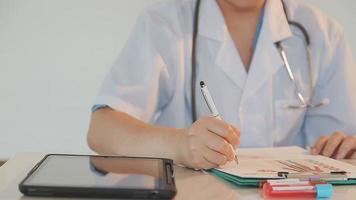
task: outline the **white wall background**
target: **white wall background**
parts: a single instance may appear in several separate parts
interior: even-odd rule
[[[0,159],[12,157],[17,151],[34,151],[58,153],[91,153],[86,144],[86,135],[92,102],[107,70],[115,59],[128,36],[138,14],[143,7],[158,0],[14,0],[0,0]],[[350,0],[309,0],[336,18],[344,25],[350,42],[355,53],[356,49],[356,36],[356,1]]]

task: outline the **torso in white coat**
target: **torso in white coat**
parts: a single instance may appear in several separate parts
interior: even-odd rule
[[[198,117],[210,114],[200,92],[199,80],[205,81],[223,120],[241,129],[241,147],[257,147],[291,145],[310,146],[319,136],[332,133],[337,130],[352,134],[356,134],[356,67],[353,61],[351,52],[345,42],[342,29],[336,22],[326,17],[323,13],[296,0],[285,0],[290,19],[303,25],[308,32],[311,42],[311,69],[309,68],[304,40],[301,32],[288,24],[280,0],[267,0],[266,2],[262,28],[248,74],[243,65],[238,52],[230,36],[222,14],[215,0],[202,0],[199,30],[198,34],[196,104]],[[125,47],[106,78],[95,103],[108,105],[114,109],[126,112],[141,120],[159,125],[178,128],[187,127],[191,124],[191,98],[190,93],[192,28],[194,0],[176,0],[157,4],[147,9],[140,17]],[[329,100],[329,104],[318,108],[288,109],[285,105],[298,104],[294,86],[289,78],[280,55],[275,45],[276,41],[282,41],[294,74],[304,96],[317,102],[325,98]]]

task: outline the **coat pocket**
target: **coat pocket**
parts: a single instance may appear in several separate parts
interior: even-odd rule
[[[280,100],[276,101],[275,106],[275,115],[274,119],[275,125],[275,143],[280,143],[284,141],[288,138],[293,138],[296,134],[300,133],[303,125],[306,109],[307,108],[288,108],[288,106],[293,106],[300,105],[300,101],[296,99],[297,100]]]

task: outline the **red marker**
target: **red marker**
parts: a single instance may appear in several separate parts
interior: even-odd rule
[[[328,198],[332,196],[333,190],[332,185],[325,182],[320,181],[316,182],[306,181],[301,181],[297,179],[284,179],[282,180],[269,180],[264,183],[262,187],[263,189],[263,194],[268,197],[279,197],[283,198],[288,197],[307,197]]]

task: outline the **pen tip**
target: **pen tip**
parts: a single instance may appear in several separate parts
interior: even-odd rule
[[[200,84],[201,87],[204,87],[205,85],[204,81],[201,81]]]

